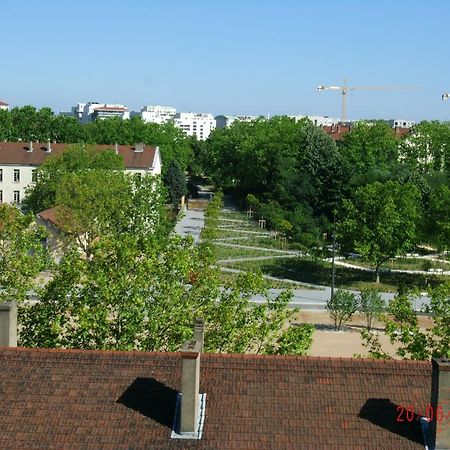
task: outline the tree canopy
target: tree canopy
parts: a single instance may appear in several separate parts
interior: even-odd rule
[[[344,200],[343,204],[342,219],[338,229],[343,249],[355,250],[375,266],[376,273],[376,280],[379,281],[380,267],[385,261],[411,249],[417,241],[417,226],[420,216],[420,194],[415,186],[410,184],[402,185],[396,182],[391,181],[384,183],[378,182],[361,187],[356,191],[353,200]]]

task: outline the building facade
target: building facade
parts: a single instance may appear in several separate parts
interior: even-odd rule
[[[259,117],[260,116],[246,115],[219,115],[215,117],[216,125],[217,128],[226,128],[232,125],[235,121],[246,122],[250,122],[258,119]]]
[[[99,119],[104,119],[113,117],[117,117],[123,119],[130,119],[130,114],[126,105],[116,104],[108,104],[96,102],[88,102],[86,103],[78,103],[76,106],[72,107],[70,113],[61,113],[64,115],[70,115],[77,118],[82,123],[89,123]]]
[[[402,119],[392,119],[387,122],[394,128],[412,128],[416,123],[415,121]]]
[[[141,112],[135,112],[130,115],[134,116],[138,116],[146,123],[152,123],[161,124],[173,121],[176,114],[176,108],[167,106],[153,105],[149,105],[141,108]]]
[[[48,157],[62,153],[68,146],[68,144],[40,143],[31,142],[27,143],[21,142],[0,142],[0,203],[21,204],[26,194],[26,190],[36,181],[37,169]],[[98,151],[113,150],[123,157],[126,172],[143,176],[148,174],[157,175],[161,174],[161,158],[159,148],[137,144],[133,146],[117,145],[96,145],[95,147]]]
[[[174,125],[179,128],[188,136],[195,136],[199,140],[206,140],[209,136],[212,131],[216,128],[216,122],[212,114],[198,113],[192,113],[177,113],[174,117]]]

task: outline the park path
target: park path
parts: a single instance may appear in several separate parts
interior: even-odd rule
[[[291,284],[293,296],[289,306],[295,308],[323,311],[326,303],[329,299],[331,294],[331,288],[327,286],[317,285],[264,274],[264,278],[273,281],[279,281]],[[219,229],[239,234],[233,237],[220,238],[214,241],[217,245],[246,249],[253,249],[257,251],[265,251],[278,254],[263,256],[232,258],[222,259],[218,263],[227,263],[243,261],[279,258],[290,258],[302,256],[301,252],[240,244],[234,244],[223,241],[236,240],[243,240],[257,236],[272,237],[270,232],[246,230],[239,230],[222,225]],[[181,220],[176,224],[175,231],[182,236],[192,235],[197,244],[200,239],[200,234],[204,224],[204,211],[198,210],[186,210]],[[429,303],[430,299],[425,296],[421,296],[414,301],[414,309],[419,310]],[[225,197],[225,211],[238,211],[237,207]],[[242,273],[242,270],[219,266],[221,271],[231,273]],[[221,218],[221,220],[234,225],[246,222],[237,219]],[[277,297],[284,289],[271,288],[268,293],[272,297]],[[380,293],[384,301],[388,302],[394,297],[395,293]],[[265,302],[265,298],[261,296],[254,296],[251,301],[257,304]],[[355,269],[362,270],[360,266],[355,266],[337,260],[335,264],[348,265]]]

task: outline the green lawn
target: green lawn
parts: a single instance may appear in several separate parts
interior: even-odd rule
[[[217,243],[214,246],[214,251],[218,259],[241,258],[253,257],[278,255],[278,253],[272,252],[270,250],[264,251],[266,250],[250,249],[240,248],[234,247],[222,246]],[[247,243],[242,243],[243,245],[247,245]]]
[[[447,263],[438,261],[434,261],[426,259],[416,258],[397,258],[385,263],[381,268],[387,269],[410,270],[427,270],[430,268],[437,269],[450,270],[450,261]],[[373,265],[372,265],[366,261],[364,261],[360,258],[350,258],[343,261],[350,264],[359,265],[357,266],[366,267],[373,268]]]
[[[331,263],[305,258],[291,258],[281,259],[245,261],[226,264],[226,266],[242,270],[259,270],[268,275],[291,279],[296,281],[329,286],[331,283]],[[336,287],[351,288],[359,290],[363,288],[370,288],[374,287],[380,290],[396,292],[400,286],[407,288],[419,288],[424,291],[429,285],[433,286],[442,282],[445,278],[434,275],[425,275],[393,273],[382,273],[380,283],[373,282],[375,277],[374,273],[336,266]]]

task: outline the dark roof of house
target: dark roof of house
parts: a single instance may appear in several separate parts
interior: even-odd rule
[[[33,142],[33,151],[29,151],[30,142],[0,142],[0,164],[12,164],[38,166],[42,164],[48,157],[62,153],[70,144],[60,143],[51,143],[51,152],[47,152],[48,147],[48,143],[39,143]],[[153,167],[156,153],[156,147],[150,146],[144,146],[143,151],[135,151],[135,146],[125,145],[118,145],[118,153],[123,156],[125,168],[148,169]],[[114,150],[114,145],[94,145],[98,151]]]
[[[181,386],[181,357],[179,353],[166,353],[0,348],[0,448],[4,450],[20,448],[35,449],[208,449],[396,449],[424,449],[419,421],[397,422],[397,406],[414,406],[416,411],[423,410],[429,402],[431,383],[431,366],[430,362],[384,361],[361,359],[208,354],[201,355],[200,391],[206,393],[206,407],[203,438],[199,440],[170,439],[176,396]]]
[[[8,104],[0,100],[0,106],[10,106]]]

